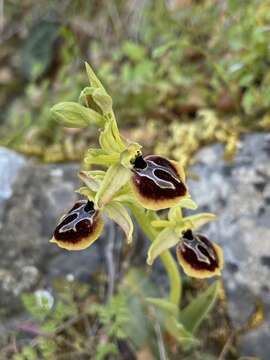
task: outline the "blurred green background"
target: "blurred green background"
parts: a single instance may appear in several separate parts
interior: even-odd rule
[[[1,37],[0,66],[1,144],[31,155],[36,155],[46,162],[81,159],[85,150],[93,140],[92,132],[74,132],[60,129],[50,118],[48,110],[55,102],[78,99],[81,88],[87,84],[83,66],[84,59],[92,64],[114,99],[114,106],[121,126],[127,137],[132,131],[132,138],[141,142],[149,149],[171,156],[185,163],[190,161],[193,153],[203,144],[219,141],[226,144],[225,155],[229,158],[234,155],[238,138],[241,133],[269,129],[270,80],[269,67],[269,36],[270,6],[269,1],[244,0],[216,1],[160,0],[108,1],[42,1],[14,1],[5,1]]]

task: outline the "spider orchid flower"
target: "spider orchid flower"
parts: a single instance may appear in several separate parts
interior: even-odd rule
[[[182,217],[181,211],[179,207],[170,209],[168,219],[169,220],[161,220],[153,221],[152,225],[157,228],[163,228],[159,233],[157,237],[150,247],[148,253],[147,263],[152,266],[153,261],[166,250],[176,246],[176,252],[178,261],[185,273],[189,276],[197,278],[206,278],[218,275],[220,275],[224,264],[222,249],[216,244],[210,241],[206,236],[193,232],[193,230],[215,219],[214,215],[208,213],[204,213],[186,217]],[[189,200],[189,204],[181,204],[189,207],[193,206],[192,200]]]

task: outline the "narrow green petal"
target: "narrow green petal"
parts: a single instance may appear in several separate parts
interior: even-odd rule
[[[96,165],[109,166],[119,161],[120,157],[120,155],[116,153],[110,153],[110,155],[107,151],[100,149],[89,149],[86,154],[84,161],[84,163],[86,166]]]
[[[211,221],[215,220],[216,219],[216,215],[209,213],[201,213],[195,215],[189,216],[183,219],[186,228],[195,229],[204,225]]]
[[[120,226],[123,230],[126,236],[128,244],[132,242],[133,228],[133,223],[130,216],[128,212],[124,206],[117,202],[111,202],[105,206],[104,211],[108,216],[110,218]]]
[[[182,217],[183,217],[181,207],[177,205],[177,206],[170,208],[169,213],[168,211],[168,216],[169,220],[178,222],[181,221]]]
[[[150,265],[152,265],[154,260],[161,254],[166,250],[176,245],[179,241],[179,239],[176,234],[173,228],[165,228],[165,229],[161,231],[157,237],[151,245],[148,251],[148,255],[147,262]]]
[[[162,228],[167,227],[171,225],[171,222],[167,220],[155,220],[151,222],[151,225],[156,228]]]
[[[96,195],[96,199],[95,203],[100,207],[101,207],[109,203],[109,202],[113,197],[120,189],[123,186],[130,180],[131,172],[120,164],[115,164],[108,169],[104,178]]]
[[[179,203],[179,206],[183,208],[192,209],[190,210],[195,210],[199,207],[198,206],[190,197],[186,197],[185,199],[185,197],[181,199]]]
[[[96,193],[90,190],[89,187],[85,186],[81,187],[79,189],[75,190],[75,192],[80,194],[81,195],[86,196],[90,201],[94,201]]]

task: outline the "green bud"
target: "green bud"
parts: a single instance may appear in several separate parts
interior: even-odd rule
[[[55,105],[51,108],[51,112],[52,116],[57,122],[66,127],[77,128],[84,128],[90,125],[95,125],[101,127],[104,125],[105,120],[102,115],[99,114],[95,111],[85,107],[77,103],[73,102],[62,102]]]

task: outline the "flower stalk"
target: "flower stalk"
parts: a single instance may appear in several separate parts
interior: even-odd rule
[[[166,250],[160,257],[166,272],[168,276],[170,288],[169,298],[171,303],[175,304],[179,308],[181,303],[182,287],[181,275],[178,267],[176,263],[169,250]],[[151,224],[148,220],[147,222],[145,218],[144,210],[139,208],[135,206],[131,206],[131,210],[137,222],[143,231],[150,241],[150,242],[154,242],[157,236],[158,232]]]

